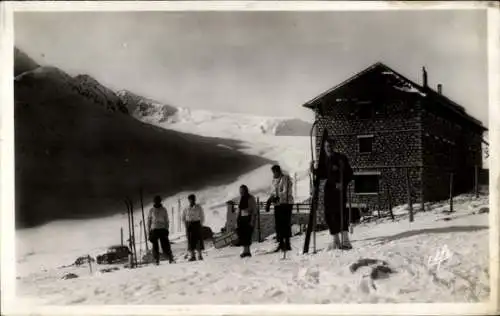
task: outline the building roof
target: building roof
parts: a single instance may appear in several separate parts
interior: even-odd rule
[[[402,86],[405,92],[406,91],[420,94],[423,98],[428,98],[449,109],[473,124],[479,127],[484,131],[488,130],[483,126],[482,122],[474,118],[467,113],[464,108],[441,93],[438,92],[427,86],[425,87],[418,84],[405,77],[379,61],[360,72],[321,94],[305,103],[303,106],[314,110],[317,106],[315,103],[329,95],[333,94],[340,89],[348,84],[373,71],[380,71],[384,74],[392,75],[403,84]]]

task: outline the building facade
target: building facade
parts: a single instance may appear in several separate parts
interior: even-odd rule
[[[463,108],[444,96],[440,84],[436,92],[427,85],[427,71],[423,68],[423,85],[418,85],[381,63],[377,63],[303,105],[315,111],[317,124],[316,133],[316,153],[319,154],[319,147],[324,129],[337,140],[337,150],[347,155],[355,172],[355,178],[350,187],[351,199],[354,208],[362,208],[381,211],[387,210],[389,206],[407,203],[409,191],[414,203],[444,199],[449,196],[451,173],[455,195],[472,190],[474,186],[476,168],[482,168],[482,139],[486,128],[477,120],[468,115]]]

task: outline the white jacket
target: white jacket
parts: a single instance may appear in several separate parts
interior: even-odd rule
[[[182,215],[182,219],[184,223],[189,222],[200,221],[202,225],[203,224],[205,219],[204,214],[203,208],[198,204],[195,204],[193,207],[189,206],[184,209]]]
[[[149,212],[147,222],[148,231],[152,230],[153,229],[169,229],[169,219],[168,212],[165,207],[162,206],[158,208],[152,207]]]
[[[277,204],[294,204],[293,191],[293,183],[289,175],[284,174],[278,179],[273,178],[272,182],[272,186],[271,197],[277,197],[279,200]]]

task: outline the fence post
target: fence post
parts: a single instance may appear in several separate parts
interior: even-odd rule
[[[293,175],[293,192],[295,193],[294,196],[295,201],[297,201],[298,196],[297,193],[297,173],[296,171]]]
[[[424,170],[422,166],[420,173],[421,181],[420,189],[421,201],[421,211],[425,211],[425,204],[424,187]]]
[[[479,170],[478,165],[475,165],[475,179],[474,183],[475,197],[478,198],[479,198],[479,178]]]
[[[171,219],[172,225],[172,229],[171,227],[172,232],[176,232],[175,230],[175,226],[174,211],[174,207],[172,207],[171,210],[171,215],[172,221]]]
[[[143,257],[142,252],[142,241],[143,233],[142,235],[143,227],[142,229],[143,225],[142,227],[143,222],[141,221],[140,220],[139,227],[140,231],[139,240],[139,260]],[[146,239],[145,237],[144,239]],[[145,236],[145,233],[144,234]],[[146,244],[147,246],[147,243]]]
[[[296,201],[295,200],[296,205],[295,203],[295,208],[297,211],[297,223],[299,226],[299,233],[303,234],[302,233],[302,221],[300,220],[300,216],[299,203]]]
[[[381,193],[377,192],[377,210],[378,218],[381,218],[380,205],[380,194]]]
[[[352,211],[351,194],[351,188],[352,190],[350,183],[347,187],[348,193],[348,201],[349,217],[349,221],[350,233],[353,234],[353,230],[352,215]]]
[[[390,190],[389,186],[386,186],[387,190],[389,209],[390,215],[392,220],[394,221],[395,219],[393,212],[392,196]]]
[[[259,243],[262,242],[261,228],[260,211],[260,200],[257,196],[257,221],[258,237],[258,241]]]
[[[450,195],[449,199],[450,209],[449,211],[450,213],[453,212],[453,181],[454,175],[452,171],[450,174],[450,189],[449,191]]]
[[[414,221],[413,207],[412,203],[411,192],[411,188],[410,177],[409,168],[406,168],[406,177],[407,189],[407,193],[409,209],[409,221],[412,222]]]
[[[123,237],[123,227],[121,227],[120,230],[120,234],[121,246],[125,245],[124,244]]]
[[[179,197],[178,199],[178,232],[180,233],[182,232],[182,228],[181,211],[181,201]]]
[[[89,256],[88,254],[87,258],[89,266],[90,273],[92,273],[92,267],[90,254]]]

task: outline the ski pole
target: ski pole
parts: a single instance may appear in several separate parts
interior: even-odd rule
[[[144,232],[144,236],[146,253],[148,253],[149,252],[147,240],[147,233],[146,226],[144,209],[143,202],[143,190],[141,187],[140,192],[140,198],[142,214],[142,219]]]
[[[340,205],[341,229],[341,250],[343,250],[344,240],[344,233],[343,235],[344,229],[344,183],[343,174],[344,170],[344,165],[342,160],[339,160],[340,174]]]
[[[130,210],[130,206],[128,202],[128,201],[127,197],[124,201],[126,205],[127,209],[127,214],[129,233],[129,237],[128,241],[129,249],[129,264],[130,268],[133,268],[133,262],[132,243],[132,232],[131,227]]]
[[[135,227],[133,211],[133,204],[131,200],[127,197],[128,202],[130,206],[131,229],[131,240],[132,246],[131,250],[133,254],[133,260],[134,266],[137,266],[137,253],[136,248],[135,231]]]

